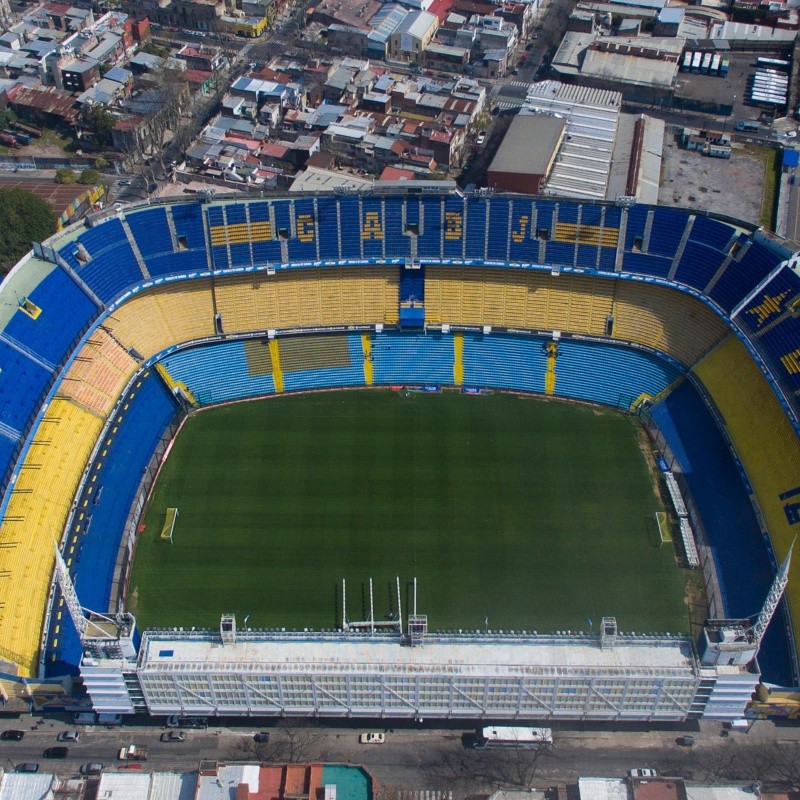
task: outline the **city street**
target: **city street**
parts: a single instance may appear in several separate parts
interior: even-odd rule
[[[800,727],[778,727],[770,721],[757,722],[750,733],[722,737],[719,723],[704,723],[691,733],[697,741],[693,749],[682,748],[675,743],[682,730],[632,730],[554,730],[555,748],[540,756],[532,769],[533,783],[543,786],[574,781],[580,775],[621,777],[632,767],[652,766],[663,773],[702,780],[732,760],[745,764],[759,757],[764,748],[780,744],[797,748],[800,743]],[[300,736],[295,742],[295,760],[364,764],[382,785],[400,785],[417,789],[433,789],[456,785],[466,792],[480,788],[470,785],[470,769],[485,766],[486,761],[508,759],[508,752],[464,750],[461,735],[470,728],[466,725],[450,729],[392,729],[373,724],[356,727],[305,727],[291,730]],[[0,756],[4,770],[13,770],[18,763],[39,762],[41,770],[67,775],[76,774],[81,764],[98,760],[108,769],[124,768],[125,763],[117,760],[118,749],[133,743],[149,747],[148,760],[140,768],[151,771],[192,771],[201,760],[259,760],[259,755],[267,756],[252,743],[256,727],[213,728],[187,731],[186,742],[160,742],[164,728],[131,726],[110,730],[98,727],[80,728],[80,741],[68,744],[69,754],[66,760],[47,760],[41,755],[46,748],[54,746],[59,732],[70,728],[64,723],[43,719],[36,725],[31,718],[4,721],[3,729],[13,728],[26,731],[22,742],[0,742]],[[387,731],[385,745],[361,745],[357,734],[370,729]],[[269,728],[273,742],[291,729]]]

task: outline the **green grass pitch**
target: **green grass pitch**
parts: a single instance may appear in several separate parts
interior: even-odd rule
[[[368,578],[373,578],[376,620],[396,611],[395,576],[400,576],[404,615],[408,613],[409,582],[418,577],[418,612],[428,614],[430,629],[489,629],[551,631],[596,629],[603,615],[616,615],[621,631],[676,632],[689,630],[684,577],[670,546],[660,547],[653,513],[661,508],[641,446],[637,425],[624,415],[595,407],[509,395],[411,394],[372,390],[321,393],[244,403],[204,411],[188,418],[157,481],[139,538],[128,593],[128,607],[137,614],[140,626],[218,627],[220,614],[233,612],[252,627],[333,628],[341,624],[341,580],[347,580],[347,615],[351,621],[368,618]],[[172,544],[158,540],[167,506],[180,508]]]

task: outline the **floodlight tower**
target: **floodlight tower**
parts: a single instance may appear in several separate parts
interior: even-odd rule
[[[701,656],[701,664],[705,666],[720,665],[747,665],[757,656],[762,639],[782,597],[787,584],[792,552],[794,545],[794,540],[773,581],[762,608],[753,623],[750,619],[733,620],[723,619],[709,620],[703,630],[700,646]]]
[[[85,652],[95,659],[102,658],[136,661],[137,651],[134,641],[136,624],[134,616],[126,611],[112,616],[99,613],[83,607],[80,603],[67,567],[55,542],[55,576],[68,611],[81,640]]]
[[[763,606],[751,630],[756,647],[760,646],[761,641],[784,593],[787,584],[792,552],[796,540],[796,536],[776,575]]]

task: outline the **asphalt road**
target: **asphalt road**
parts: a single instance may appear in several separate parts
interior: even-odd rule
[[[632,767],[650,766],[669,773],[681,772],[691,778],[690,762],[733,748],[740,753],[776,740],[800,742],[800,727],[777,727],[770,722],[758,722],[750,733],[721,738],[721,725],[707,722],[691,732],[697,742],[691,752],[675,744],[681,730],[568,730],[555,732],[556,747],[538,762],[535,784],[542,785],[571,782],[581,775],[621,777]],[[0,721],[2,729],[15,728],[26,732],[22,742],[0,742],[0,766],[11,771],[21,762],[38,762],[41,769],[66,776],[77,774],[82,763],[101,761],[107,769],[117,770],[123,763],[116,758],[119,749],[132,743],[149,746],[149,760],[141,766],[149,771],[195,771],[200,760],[254,760],[257,754],[251,743],[256,727],[212,728],[206,731],[187,731],[186,741],[179,743],[160,742],[162,727],[82,728],[78,743],[68,743],[69,752],[66,760],[47,760],[42,757],[44,749],[56,745],[57,733],[70,727],[64,722],[27,717]],[[357,735],[370,727],[322,727],[310,729],[299,760],[364,764],[382,785],[400,785],[420,789],[440,788],[446,780],[441,764],[455,758],[469,772],[472,759],[485,758],[487,752],[464,751],[461,734],[470,726],[459,729],[388,729],[385,745],[360,745]],[[273,739],[283,731],[273,729]]]

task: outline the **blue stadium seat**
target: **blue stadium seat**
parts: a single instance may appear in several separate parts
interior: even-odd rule
[[[21,343],[51,364],[56,365],[63,363],[67,357],[70,346],[96,316],[99,310],[88,296],[61,267],[55,267],[36,287],[27,298],[42,311],[34,320],[21,310],[15,311],[3,332]]]
[[[759,241],[753,240],[748,247],[743,246],[744,254],[734,258],[708,295],[716,302],[724,309],[729,312],[751,292],[788,255],[777,253]]]
[[[628,348],[571,340],[561,340],[556,363],[556,395],[628,409],[644,392],[655,397],[674,381],[680,374],[677,369],[658,357],[645,352]]]
[[[348,334],[346,338],[351,362],[350,366],[321,368],[308,370],[283,371],[284,387],[286,391],[303,390],[318,388],[357,386],[363,386],[365,382],[364,369],[364,358],[361,338],[360,334]]]
[[[470,198],[465,205],[465,211],[467,220],[465,233],[466,243],[466,259],[483,259],[486,251],[486,229],[487,201]]]
[[[272,374],[250,375],[243,341],[233,341],[179,351],[164,358],[162,362],[174,379],[186,384],[201,405],[206,405],[274,393],[275,389]]]
[[[167,211],[165,207],[154,207],[143,211],[126,214],[126,220],[133,235],[140,253],[146,260],[151,256],[173,252],[174,248],[167,220]]]
[[[625,252],[623,258],[623,269],[627,272],[636,273],[664,278],[668,276],[672,263],[670,259],[636,252]]]
[[[463,362],[464,368],[464,385],[469,387],[486,388],[502,388],[539,393],[545,393],[544,379],[547,363],[544,339],[528,336],[520,336],[464,334]]]
[[[53,372],[19,351],[5,341],[0,339],[0,405],[0,422],[17,432],[23,431],[31,420],[34,413],[39,407],[46,389],[53,379]]]
[[[361,259],[361,212],[359,198],[355,197],[343,197],[338,200],[339,210],[341,217],[340,233],[341,243],[341,259]]]
[[[506,262],[508,257],[509,241],[509,226],[510,203],[509,198],[499,197],[494,197],[491,201],[489,208],[487,259]]]
[[[726,223],[700,215],[696,215],[691,231],[690,239],[701,243],[709,247],[725,252],[736,234],[736,228]]]
[[[677,250],[687,224],[688,216],[686,212],[667,208],[657,208],[653,209],[653,223],[647,247],[647,253],[673,258]]]
[[[341,259],[339,242],[340,238],[339,233],[338,202],[336,198],[330,197],[318,197],[317,202],[317,218],[320,260],[337,260]]]
[[[454,348],[452,335],[428,334],[376,334],[372,344],[372,357],[375,384],[392,384],[399,383],[452,385],[454,381]]]
[[[686,244],[679,263],[673,277],[674,280],[702,291],[719,269],[726,256],[725,252],[705,245],[691,238]]]
[[[444,200],[445,226],[442,248],[442,253],[445,258],[462,259],[464,251],[465,235],[465,203],[460,196],[449,195]]]
[[[421,232],[418,238],[418,257],[437,258],[441,257],[442,243],[442,199],[436,196],[434,197],[421,197],[420,202],[421,224],[420,228]]]
[[[177,413],[178,406],[154,369],[134,383],[115,435],[111,435],[108,450],[99,467],[91,471],[96,476],[88,520],[79,530],[68,533],[70,543],[74,543],[77,553],[73,565],[73,577],[81,603],[88,608],[102,612],[108,611],[120,542],[125,523],[145,468],[160,438]],[[53,626],[59,623],[53,618],[49,641],[58,640],[58,646],[47,654],[46,663],[47,674],[55,676],[74,671],[81,654],[81,645],[76,633],[66,614],[60,620],[60,634],[53,636]]]
[[[317,247],[316,222],[313,228],[303,227],[302,232],[296,228],[289,243],[289,260],[299,262],[317,261]],[[293,209],[293,219],[298,220],[315,220],[316,212],[313,198],[299,198],[291,202]],[[298,237],[301,232],[308,241],[304,241]]]
[[[102,300],[109,301],[129,287],[142,282],[144,277],[119,219],[109,218],[95,227],[85,231],[79,236],[79,240],[91,257],[89,262],[85,263],[76,257],[77,247],[75,241],[68,244],[60,251],[63,256],[65,251],[70,255],[69,262],[80,276]]]

